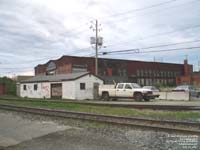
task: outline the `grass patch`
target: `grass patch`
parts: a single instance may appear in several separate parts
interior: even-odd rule
[[[116,107],[96,106],[92,106],[79,104],[73,103],[51,102],[47,101],[41,102],[34,102],[26,101],[28,102],[22,101],[23,102],[11,100],[7,101],[8,100],[0,100],[0,104],[13,104],[19,106],[20,106],[41,107],[55,109],[61,109],[65,110],[74,111],[84,112],[101,114],[114,115],[124,116],[135,117],[155,118],[168,119],[200,119],[200,112],[190,111],[185,112],[183,111],[168,111],[150,110],[141,110],[129,108]]]

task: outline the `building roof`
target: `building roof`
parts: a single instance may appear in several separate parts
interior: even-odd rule
[[[148,63],[161,64],[176,65],[184,65],[182,64],[174,63],[164,62],[160,62],[148,61],[136,60],[124,59],[108,58],[104,58],[100,57],[97,59],[101,60],[116,61],[120,61],[133,62]],[[46,65],[51,62],[55,62],[56,63],[61,60],[67,58],[76,58],[89,59],[93,60],[96,58],[92,57],[87,57],[83,56],[85,57],[75,56],[68,55],[64,55],[59,58],[54,60],[50,60],[44,64],[37,64],[39,65],[35,66],[36,69],[36,67]]]
[[[88,72],[80,72],[78,73],[71,73],[67,74],[51,75],[41,75],[35,76],[32,78],[25,80],[24,80],[19,83],[27,83],[42,82],[55,82],[66,81],[75,80],[80,78],[89,74],[92,74]],[[96,76],[98,78],[101,80],[100,78]]]
[[[34,76],[20,75],[18,76],[17,76],[14,78],[13,79],[18,82],[22,81],[27,80],[34,77]]]
[[[200,71],[195,71],[197,72],[193,72],[194,75],[200,75]]]

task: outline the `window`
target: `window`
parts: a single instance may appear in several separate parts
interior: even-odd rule
[[[137,76],[140,76],[140,70],[137,70]]]
[[[23,85],[23,89],[25,92],[27,88],[26,85]]]
[[[127,72],[126,69],[123,69],[123,76],[127,76]]]
[[[122,72],[119,68],[118,72],[119,76],[122,76]]]
[[[80,83],[80,90],[85,90],[85,83]]]
[[[156,76],[159,77],[160,76],[160,72],[157,70],[156,72]]]
[[[145,76],[149,76],[149,71],[147,70],[145,70]]]
[[[141,83],[140,79],[137,79],[137,83],[140,84],[141,84]]]
[[[38,85],[36,84],[34,84],[34,90],[36,91],[38,87]]]
[[[170,77],[170,72],[168,71],[167,73],[169,74],[166,76]]]
[[[133,83],[131,84],[133,88],[141,88],[140,85],[136,84],[137,83]]]
[[[155,78],[156,74],[156,71],[154,69],[153,71],[153,75]]]
[[[163,76],[164,78],[164,72],[162,70],[160,74],[162,78]]]
[[[125,89],[132,89],[132,87],[128,84],[126,84],[125,87]]]
[[[125,84],[119,84],[117,88],[119,89],[123,89],[123,85]]]
[[[140,71],[141,76],[145,75],[144,74],[143,70]]]
[[[141,85],[144,85],[144,81],[145,82],[143,77],[141,80]]]
[[[149,70],[149,76],[153,75],[152,74],[152,70]]]

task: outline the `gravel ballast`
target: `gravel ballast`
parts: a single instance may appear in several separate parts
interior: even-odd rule
[[[191,149],[196,150],[200,149],[200,137],[197,135],[175,134],[173,133],[159,132],[127,127],[123,127],[101,124],[93,123],[84,121],[68,119],[62,119],[53,117],[49,117],[37,115],[28,114],[19,112],[6,111],[0,110],[0,113],[8,114],[12,114],[13,117],[20,117],[25,120],[37,121],[41,122],[50,121],[54,122],[60,126],[70,126],[73,128],[68,128],[67,130],[54,132],[21,142],[19,144],[4,148],[4,150],[53,150],[57,149],[62,150],[108,150],[147,150],[151,149],[156,150],[174,150]]]

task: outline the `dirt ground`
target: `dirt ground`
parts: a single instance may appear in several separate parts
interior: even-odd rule
[[[109,125],[103,125],[93,124],[91,127],[91,123],[85,123],[81,121],[77,121],[58,119],[36,115],[29,114],[4,111],[0,110],[0,149],[5,150],[147,150],[151,149],[158,150],[185,150],[191,149],[194,150],[198,150],[200,147],[200,137],[196,135],[188,135],[168,133],[155,131],[151,131],[139,129],[127,128],[122,128],[114,126]]]

